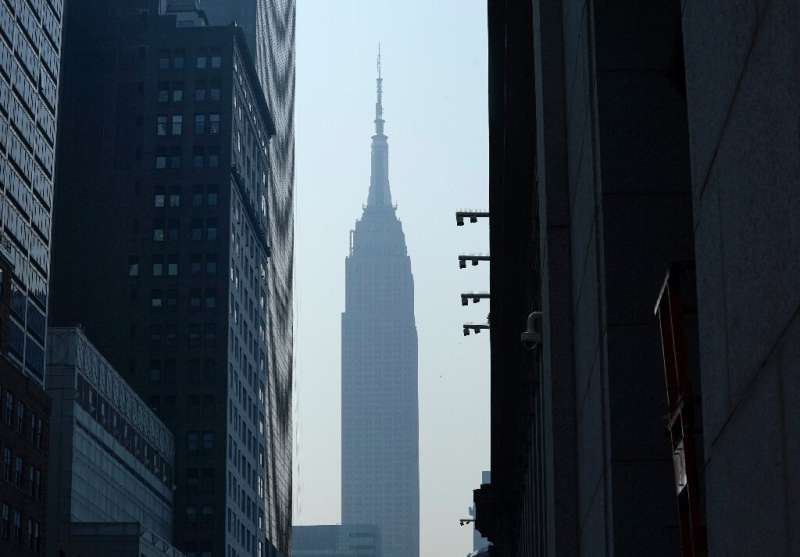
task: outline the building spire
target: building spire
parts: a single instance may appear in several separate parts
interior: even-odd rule
[[[392,205],[388,174],[388,147],[387,138],[384,132],[385,122],[383,118],[383,84],[381,60],[381,48],[379,42],[377,60],[377,94],[375,124],[375,134],[372,138],[371,171],[370,186],[367,207],[388,207]]]
[[[376,79],[377,89],[376,116],[375,120],[376,132],[377,135],[384,135],[383,105],[382,104],[383,84],[381,62],[381,46],[379,42],[378,48],[377,63],[377,81]]]

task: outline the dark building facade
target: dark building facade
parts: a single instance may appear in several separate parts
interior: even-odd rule
[[[275,440],[275,367],[271,365],[270,260],[283,246],[269,246],[269,200],[273,187],[269,151],[275,128],[243,30],[235,25],[209,26],[195,4],[166,3],[167,16],[157,16],[155,2],[71,2],[66,21],[62,133],[81,138],[106,138],[93,144],[65,140],[59,149],[58,246],[54,252],[53,323],[68,325],[82,324],[88,337],[175,434],[175,545],[189,557],[269,556],[281,548],[276,523],[287,515],[275,488],[290,485],[289,456]]]
[[[2,188],[2,253],[10,260],[13,274],[11,286],[11,318],[7,325],[7,340],[5,348],[13,362],[43,385],[51,243],[51,230],[61,46],[63,0],[41,0],[34,2],[8,2],[0,4],[0,146],[0,184]]]
[[[308,526],[293,526],[291,551],[292,557],[381,557],[381,537],[378,527],[370,525],[306,525]]]
[[[418,373],[417,334],[414,316],[414,284],[402,226],[396,215],[389,186],[388,145],[384,129],[382,98],[382,84],[379,59],[378,95],[375,124],[376,132],[372,138],[371,179],[367,204],[351,236],[350,253],[346,260],[346,306],[342,318],[342,524],[375,524],[380,528],[384,557],[411,557],[419,555]]]
[[[492,555],[795,555],[798,539],[788,526],[797,522],[797,420],[796,295],[785,288],[798,280],[796,218],[791,216],[800,199],[795,152],[800,140],[784,102],[798,91],[787,57],[798,52],[797,37],[779,22],[797,18],[797,8],[785,1],[758,8],[758,17],[670,3],[488,2],[490,127],[492,482],[475,491],[478,529],[493,541]],[[668,379],[676,369],[688,380],[677,394]],[[519,342],[529,314],[536,344]],[[675,423],[692,424],[675,439]]]
[[[50,328],[48,335],[48,393],[52,402],[50,449],[51,474],[48,483],[48,555],[57,555],[59,550],[72,556],[71,523],[138,524],[142,533],[170,550],[173,532],[174,440],[171,432],[77,328]]]
[[[228,24],[235,21],[242,27],[255,62],[256,68],[275,126],[275,133],[268,147],[270,182],[267,204],[268,219],[267,238],[272,251],[267,267],[269,321],[267,354],[270,368],[268,396],[270,410],[268,418],[270,440],[268,446],[270,461],[275,468],[268,486],[268,520],[269,537],[283,555],[288,552],[292,512],[292,429],[291,408],[293,377],[294,182],[295,10],[295,0],[205,0],[202,5],[212,24]]]
[[[48,450],[50,402],[38,381],[31,376],[22,374],[15,365],[4,356],[0,356],[0,554],[24,557],[44,554],[47,537],[47,504]]]

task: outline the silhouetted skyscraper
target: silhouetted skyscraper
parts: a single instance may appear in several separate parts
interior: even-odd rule
[[[375,123],[376,132],[372,139],[371,180],[367,205],[351,236],[350,253],[346,260],[346,307],[342,317],[342,524],[376,524],[381,529],[384,557],[416,557],[419,553],[418,389],[417,336],[414,315],[414,284],[402,227],[392,203],[388,175],[388,148],[382,111],[382,83],[379,57],[378,94]]]

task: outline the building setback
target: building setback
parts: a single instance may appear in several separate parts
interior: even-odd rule
[[[284,468],[287,457],[274,440],[283,426],[274,424],[275,373],[269,363],[268,204],[272,183],[267,149],[275,130],[242,29],[236,26],[205,26],[205,16],[193,7],[167,3],[168,16],[156,16],[155,2],[86,1],[69,4],[62,111],[64,133],[85,140],[64,142],[59,150],[58,245],[54,251],[53,322],[67,325],[80,324],[99,349],[176,435],[175,545],[189,556],[265,556],[276,552],[276,488],[289,484]]]
[[[137,531],[151,539],[170,549],[173,531],[174,439],[172,434],[78,328],[50,328],[48,336],[48,392],[53,404],[50,443],[51,474],[48,483],[49,502],[48,515],[49,533],[47,555],[57,555],[59,550],[73,556],[72,529],[86,523],[109,524],[107,528],[94,531],[101,539],[109,530],[122,524],[138,524]],[[90,535],[83,529],[81,536],[88,545]]]
[[[381,537],[378,527],[369,525],[315,525],[311,526],[296,526],[292,528],[292,535],[291,554],[295,557],[381,557]]]
[[[267,203],[268,222],[267,239],[272,252],[267,265],[268,344],[267,349],[268,366],[270,370],[267,397],[270,411],[267,417],[270,431],[268,448],[270,464],[275,467],[268,486],[268,537],[283,555],[288,552],[292,512],[292,430],[291,407],[293,378],[293,301],[294,241],[294,105],[295,83],[295,0],[204,0],[201,4],[212,24],[225,25],[235,22],[242,27],[275,125],[275,132],[268,146],[270,185]]]
[[[380,528],[384,557],[416,557],[419,553],[418,382],[417,336],[414,315],[414,283],[402,227],[392,203],[388,172],[388,146],[384,128],[382,100],[382,84],[379,59],[378,98],[376,105],[375,134],[372,138],[371,178],[367,205],[351,236],[350,253],[346,260],[346,301],[342,321],[342,524],[375,524]]]
[[[797,121],[788,101],[799,96],[796,74],[797,34],[784,22],[797,20],[797,5],[783,0],[759,8],[757,18],[700,5],[560,1],[519,3],[489,1],[491,283],[492,481],[475,492],[478,529],[491,540],[493,556],[732,555],[799,555],[800,538],[791,528],[800,521],[797,409],[800,399],[798,372],[800,249],[797,214],[800,201]],[[530,313],[540,341],[526,351],[519,341]],[[670,380],[669,398],[665,378],[682,377],[677,389]]]

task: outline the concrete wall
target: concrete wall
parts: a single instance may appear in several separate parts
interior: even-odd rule
[[[800,5],[795,1],[717,0],[710,2],[686,2],[683,18],[691,145],[701,350],[709,544],[710,555],[800,555],[800,426],[797,407],[800,397],[800,206],[800,131],[797,108],[800,97]]]

